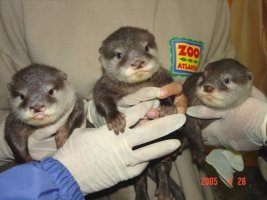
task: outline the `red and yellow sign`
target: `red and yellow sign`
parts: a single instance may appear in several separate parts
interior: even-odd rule
[[[201,42],[191,40],[184,38],[178,39],[180,38],[174,38],[170,40],[170,41],[172,57],[172,61],[171,72],[174,75],[190,75],[195,72],[196,72],[201,58],[201,56],[203,49],[203,43]]]

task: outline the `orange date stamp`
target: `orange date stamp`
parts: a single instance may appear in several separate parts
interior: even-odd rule
[[[200,178],[200,182],[201,186],[217,186],[219,183],[219,178],[215,176],[213,178],[213,176],[211,177],[202,177]],[[243,177],[236,177],[235,179],[231,178],[230,177],[227,181],[229,185],[237,184],[235,185],[240,186],[246,186],[247,184],[247,178],[242,176]]]

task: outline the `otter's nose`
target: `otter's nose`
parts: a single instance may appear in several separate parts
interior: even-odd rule
[[[33,105],[29,108],[35,113],[43,112],[45,110],[45,106],[42,104],[36,104],[34,105]]]
[[[135,69],[139,69],[144,67],[145,61],[141,60],[136,60],[130,65]]]
[[[204,85],[203,87],[205,92],[210,93],[214,91],[214,87],[213,87],[209,85]]]

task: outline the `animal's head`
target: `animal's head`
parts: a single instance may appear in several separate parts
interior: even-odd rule
[[[75,99],[74,92],[71,86],[67,82],[67,75],[56,68],[38,64],[31,64],[31,65],[17,72],[12,78],[12,81],[8,85],[11,107],[12,111],[16,116],[18,118],[27,124],[35,126],[41,126],[52,123],[56,120],[66,111],[66,107],[69,107]]]
[[[224,59],[211,63],[207,65],[201,77],[198,82],[197,91],[197,96],[202,102],[208,106],[218,108],[227,108],[239,105],[250,96],[251,91],[252,87],[253,76],[251,72],[245,67],[237,61],[232,59]]]
[[[101,63],[105,73],[116,80],[128,83],[134,83],[144,81],[148,79],[157,71],[159,67],[157,46],[156,44],[154,35],[148,31],[144,29],[132,27],[122,27],[117,30],[110,35],[103,41],[102,45],[99,50],[101,55],[100,57]]]

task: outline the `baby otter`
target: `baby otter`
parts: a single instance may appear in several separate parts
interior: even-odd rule
[[[130,27],[123,27],[113,33],[104,40],[100,49],[101,56],[100,58],[103,70],[103,75],[96,84],[94,90],[94,99],[97,110],[100,114],[106,118],[109,129],[114,131],[117,134],[124,131],[125,123],[124,115],[118,111],[116,103],[124,96],[134,92],[141,88],[152,86],[160,87],[173,81],[167,70],[161,67],[158,60],[158,52],[154,36],[146,30]],[[167,112],[173,113],[177,110],[170,98],[161,101],[161,105],[167,105],[171,110]]]
[[[200,105],[204,105],[216,109],[224,109],[222,110],[230,109],[243,103],[250,95],[252,87],[253,76],[252,73],[247,70],[247,68],[234,59],[223,59],[218,61],[213,62],[207,65],[203,72],[196,73],[192,75],[184,82],[183,87],[183,92],[187,97],[189,106]],[[187,137],[192,145],[193,156],[193,160],[199,165],[203,164],[204,158],[204,152],[202,147],[202,143],[201,130],[210,124],[213,120],[196,119],[189,116],[188,115],[183,132]]]
[[[118,111],[117,102],[123,97],[138,90],[138,89],[151,86],[160,87],[174,81],[167,71],[161,66],[158,59],[158,53],[154,35],[148,31],[140,28],[130,27],[122,27],[107,37],[103,42],[99,50],[101,55],[100,58],[103,70],[103,75],[96,84],[94,88],[94,94],[93,96],[97,111],[106,119],[108,128],[116,133],[123,132],[126,124],[124,115]],[[154,163],[151,169],[155,172],[157,181],[157,194],[159,198],[170,199],[172,195],[175,199],[183,199],[183,195],[180,188],[170,177],[171,161],[165,162],[159,161]],[[136,194],[136,199],[149,199],[146,189],[146,174],[140,177],[135,184]],[[162,100],[160,100],[160,111],[164,115],[172,114],[177,112],[176,107],[173,102],[173,96]]]
[[[10,96],[11,111],[6,120],[5,125],[5,138],[13,153],[17,163],[22,163],[31,161],[32,159],[29,152],[28,145],[28,139],[29,135],[38,130],[47,127],[56,123],[63,118],[66,118],[65,123],[55,134],[56,144],[58,148],[64,144],[68,136],[72,133],[73,129],[81,126],[85,118],[84,107],[82,99],[77,96],[72,86],[67,81],[67,75],[64,73],[53,67],[39,64],[32,64],[16,73],[12,78],[12,80],[8,85]]]

